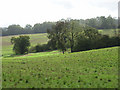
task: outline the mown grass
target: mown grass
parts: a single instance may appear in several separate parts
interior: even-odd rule
[[[14,36],[6,36],[2,37],[2,55],[5,56],[9,55],[14,54],[13,49],[12,51],[13,46],[10,41],[11,41],[11,37],[16,37],[20,35],[16,35]],[[30,38],[31,46],[34,46],[39,43],[39,44],[43,44],[47,43],[48,39],[47,37],[47,33],[44,33],[40,34],[24,34],[31,37]]]
[[[106,35],[111,36],[109,37],[115,36],[115,30],[117,35],[119,30],[117,29],[102,29],[97,31],[100,31],[98,32],[104,35]]]
[[[2,83],[2,87],[5,88],[117,88],[118,86],[118,47],[113,47],[111,48],[99,49],[87,51],[72,53],[65,53],[64,55],[58,51],[48,52],[36,53],[32,53],[27,55],[11,57],[3,57],[2,64],[3,64]]]

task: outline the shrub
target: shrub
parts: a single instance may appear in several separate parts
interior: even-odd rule
[[[41,52],[47,51],[51,50],[49,45],[47,44],[41,44],[43,45],[38,44],[37,45],[30,48],[29,51],[30,53]]]
[[[30,47],[29,52],[30,53],[35,53],[36,51],[35,46],[31,46],[33,47]]]
[[[28,53],[28,49],[30,45],[30,40],[29,42],[30,37],[28,36],[21,36],[17,37],[13,37],[11,38],[11,42],[14,46],[13,47],[14,52],[17,54],[23,54]]]
[[[117,36],[113,37],[110,37],[106,35],[103,35],[95,39],[90,39],[84,36],[78,36],[75,43],[74,47],[73,51],[74,49],[74,52],[79,51],[84,51],[88,50],[95,49],[103,48],[116,46],[120,46],[120,37],[115,37]]]

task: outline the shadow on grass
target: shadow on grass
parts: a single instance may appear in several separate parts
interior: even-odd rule
[[[63,53],[61,51],[57,50],[51,50],[47,51],[35,52],[22,54],[14,54],[16,53],[7,55],[2,55],[3,58],[16,57],[23,56],[31,54],[36,54],[34,53],[38,54],[36,53],[41,53],[41,55],[46,54],[46,55],[49,54],[58,54]],[[71,53],[69,49],[64,53]]]
[[[24,55],[27,55],[28,53],[24,54],[15,54],[7,55],[3,55],[1,56],[5,58],[12,57],[16,57]]]

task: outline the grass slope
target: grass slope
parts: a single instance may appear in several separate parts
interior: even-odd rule
[[[2,52],[3,56],[5,56],[13,54],[12,47],[13,49],[13,45],[11,45],[11,44],[10,40],[11,42],[11,37],[16,37],[20,35],[15,35],[13,36],[6,36],[2,37]],[[39,43],[42,44],[43,44],[47,43],[48,39],[47,37],[47,33],[44,33],[40,34],[25,34],[23,35],[30,36],[30,37],[31,46],[33,46]]]
[[[63,54],[58,52],[58,51],[49,52],[35,53],[22,56],[12,57],[3,57],[3,63],[2,61],[3,66],[2,81],[2,87],[5,88],[53,88],[117,88],[118,82],[118,47],[113,47],[111,48],[107,48],[103,49],[86,51],[73,53],[65,53],[63,56]]]
[[[101,29],[103,30],[98,30],[99,32],[100,33],[104,35],[106,35],[111,36],[109,37],[115,36],[115,30],[117,35],[119,33],[119,29]]]

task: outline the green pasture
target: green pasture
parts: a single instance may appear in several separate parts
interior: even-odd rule
[[[33,53],[26,55],[11,57],[3,57],[2,64],[3,64],[2,81],[2,87],[5,88],[117,88],[118,86],[118,47],[111,47],[113,48],[98,49],[87,51],[78,52],[74,53],[67,53],[67,51],[64,55],[58,51],[48,52],[37,53]]]
[[[120,47],[113,47],[109,48],[97,49],[86,51],[71,53],[70,54],[68,50],[64,55],[61,52],[57,51],[44,52],[36,53],[31,53],[24,55],[16,55],[18,56],[13,55],[12,47],[13,47],[10,42],[10,40],[12,36],[4,36],[6,37],[2,37],[2,86],[4,88],[117,88],[118,86],[118,48]],[[30,36],[31,47],[37,44],[38,43],[42,44],[47,43],[48,40],[46,32],[42,34],[26,34]],[[103,34],[107,34],[111,36],[114,35],[112,30],[98,30]]]
[[[114,36],[119,33],[118,31],[120,30],[117,29],[102,29],[97,31],[100,31],[98,32],[104,35],[107,35],[111,37]]]
[[[10,41],[11,41],[11,37],[16,37],[20,35],[16,35],[14,36],[6,36],[2,37],[2,55],[4,56],[13,54],[13,49],[12,51],[13,46]],[[31,47],[32,46],[34,46],[39,43],[39,44],[43,44],[47,43],[48,39],[47,37],[47,33],[44,33],[40,34],[25,34],[26,36],[30,36]]]

